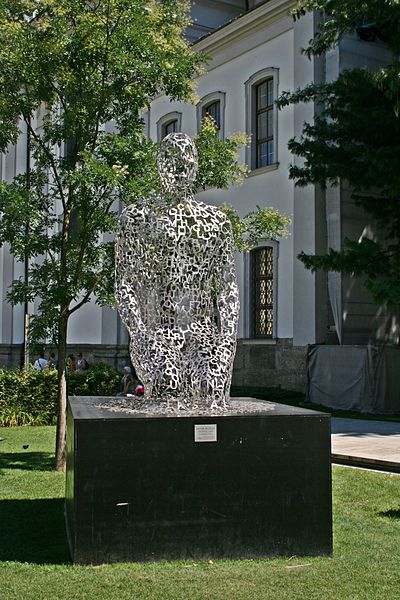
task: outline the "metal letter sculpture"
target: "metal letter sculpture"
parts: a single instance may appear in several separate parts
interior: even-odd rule
[[[227,408],[235,352],[239,302],[234,263],[233,237],[230,222],[218,208],[194,200],[192,191],[197,169],[197,152],[193,141],[186,134],[174,133],[164,138],[158,157],[158,169],[161,181],[161,196],[128,207],[122,212],[116,246],[116,300],[121,317],[129,332],[131,360],[145,388],[144,403],[156,404],[165,401],[170,408],[190,409],[203,408]]]

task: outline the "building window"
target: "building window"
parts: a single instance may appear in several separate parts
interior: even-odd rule
[[[159,142],[167,135],[171,133],[181,132],[181,122],[182,114],[177,112],[172,112],[165,115],[158,120],[157,125],[157,138]]]
[[[274,134],[273,119],[274,115],[273,104],[274,100],[273,93],[273,79],[270,78],[255,86],[255,154],[255,168],[265,167],[274,163]]]
[[[251,77],[246,83],[246,131],[251,137],[251,144],[247,150],[246,161],[250,168],[254,170],[266,168],[270,168],[278,164],[277,152],[277,118],[278,116],[277,109],[274,103],[278,94],[278,70],[273,68],[268,68],[258,72]]]
[[[178,121],[179,120],[175,119],[170,121],[163,126],[163,138],[171,133],[174,133],[178,131]]]
[[[251,251],[250,256],[251,282],[251,311],[252,315],[251,332],[252,337],[259,338],[272,338],[274,334],[274,250],[272,246],[264,246]]]
[[[225,94],[222,92],[215,92],[204,96],[197,106],[197,112],[198,130],[200,130],[203,120],[206,115],[210,115],[216,123],[217,129],[217,136],[220,140],[224,138],[224,123],[225,101]]]
[[[219,99],[203,107],[202,112],[202,120],[208,114],[214,121],[217,128],[217,137],[220,137],[221,129],[221,105]]]

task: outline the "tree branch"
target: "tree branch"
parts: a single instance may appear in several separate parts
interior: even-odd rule
[[[56,182],[56,186],[60,194],[61,201],[63,206],[64,211],[66,207],[66,202],[64,192],[59,176],[57,167],[54,158],[53,154],[33,128],[29,117],[24,117],[24,120],[31,134],[42,150],[46,155],[50,162],[52,169]]]
[[[109,26],[110,16],[110,4],[108,1],[107,8],[106,33],[106,39],[103,58],[102,73],[101,90],[100,97],[99,106],[96,117],[95,131],[92,146],[92,153],[94,150],[96,145],[99,132],[100,122],[102,113],[104,108],[105,92],[105,85],[109,52],[109,46],[111,34]],[[112,32],[114,32],[117,25],[116,24]]]
[[[82,306],[89,301],[91,294],[93,294],[95,290],[98,283],[100,283],[104,276],[102,275],[97,278],[96,279],[93,285],[90,290],[88,290],[82,300],[71,309],[68,310],[68,317],[76,311]]]
[[[50,86],[55,92],[63,108],[64,112],[67,112],[67,106],[65,102],[65,99],[57,87],[51,79],[49,79],[48,82]]]

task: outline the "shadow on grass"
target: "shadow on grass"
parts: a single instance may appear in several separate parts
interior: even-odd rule
[[[54,469],[54,454],[43,452],[15,452],[13,453],[5,453],[0,454],[0,469],[11,469],[34,470],[45,471]]]
[[[70,562],[64,522],[64,499],[54,499],[18,500],[0,500],[0,561],[16,561],[40,564],[64,564]]]
[[[392,509],[385,511],[377,513],[382,517],[388,517],[392,519],[400,519],[400,509]]]

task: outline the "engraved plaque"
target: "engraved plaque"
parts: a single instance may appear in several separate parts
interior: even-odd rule
[[[217,442],[217,424],[194,424],[194,442]]]

